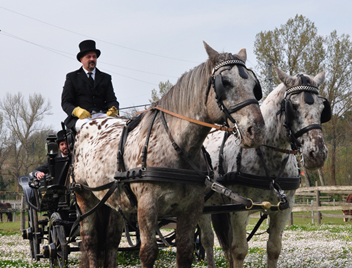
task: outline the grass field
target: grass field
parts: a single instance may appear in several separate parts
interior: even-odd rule
[[[322,218],[322,225],[312,224],[312,219],[300,218],[294,218],[294,225],[285,229],[283,239],[283,246],[278,265],[282,268],[308,268],[335,267],[352,268],[352,221],[346,223],[340,218]],[[20,222],[13,223],[0,223],[0,267],[50,267],[48,260],[43,259],[37,263],[31,261],[29,257],[29,245],[28,241],[22,239],[20,235]],[[268,237],[267,232],[265,234],[253,237],[249,244],[249,251],[246,258],[244,267],[253,267],[257,268],[266,267],[266,241]],[[176,248],[166,248],[159,251],[159,257],[154,266],[160,268],[175,267]],[[119,268],[126,267],[141,267],[138,256],[138,252],[119,252],[118,257]],[[217,267],[226,267],[226,262],[220,248],[216,245],[214,249]],[[79,257],[80,253],[73,253],[69,255],[70,267],[78,267]],[[193,267],[207,267],[206,261],[194,262]],[[249,223],[248,232],[254,227],[257,219],[251,218]],[[268,227],[266,221],[265,221],[258,232],[264,232]],[[310,212],[305,213],[296,213],[294,214],[309,216]],[[341,214],[341,212],[337,212],[329,211],[328,214]]]

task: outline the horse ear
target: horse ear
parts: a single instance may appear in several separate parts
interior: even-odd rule
[[[319,86],[324,82],[325,78],[325,72],[321,72],[319,73],[314,77],[314,81],[318,84],[316,85]]]
[[[241,49],[238,53],[238,55],[240,59],[241,60],[245,62],[246,62],[247,58],[247,56],[246,49],[245,48]]]
[[[211,60],[214,60],[217,56],[219,53],[212,48],[204,41],[203,40],[204,46],[208,55]]]
[[[278,76],[281,82],[282,81],[286,86],[291,82],[292,78],[292,77],[284,72],[277,67],[275,65],[274,67]]]

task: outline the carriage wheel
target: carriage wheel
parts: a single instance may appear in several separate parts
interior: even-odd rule
[[[198,261],[198,262],[203,261],[204,261],[205,257],[205,250],[203,246],[202,247],[201,238],[201,230],[199,226],[197,224],[197,228],[195,234],[195,255]]]
[[[41,240],[38,223],[38,212],[32,208],[30,206],[28,209],[28,229],[31,234],[30,235],[29,239],[30,245],[31,257],[37,261],[41,258],[38,257],[39,253],[39,247]]]
[[[59,224],[55,224],[56,220],[61,220],[61,217],[59,213],[56,212],[51,215],[50,219],[49,230],[49,245],[55,250],[51,250],[50,263],[50,267],[58,267],[62,268],[64,267],[68,267],[68,248],[66,238],[65,230],[64,226]]]

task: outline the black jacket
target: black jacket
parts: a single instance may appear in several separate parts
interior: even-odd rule
[[[119,110],[119,104],[117,101],[113,88],[110,75],[102,72],[97,69],[95,75],[94,88],[90,83],[86,74],[82,66],[80,69],[67,74],[65,83],[63,89],[61,102],[61,106],[68,116],[65,120],[65,124],[70,130],[74,127],[78,118],[72,115],[73,110],[78,106],[92,113],[92,111],[101,112],[99,111],[106,112],[114,105]]]
[[[50,168],[49,170],[50,165],[49,164],[49,160],[47,160],[44,164],[38,167],[32,172],[34,176],[37,172],[42,172],[46,174],[49,174],[50,172]],[[62,156],[60,152],[59,154],[55,156],[55,160],[57,158],[62,158]]]

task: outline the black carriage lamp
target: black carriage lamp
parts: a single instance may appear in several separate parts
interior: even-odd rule
[[[56,143],[57,138],[55,134],[49,134],[46,140],[47,140],[46,145],[46,153],[50,158],[54,158],[59,152],[59,148],[57,142]]]

